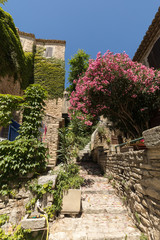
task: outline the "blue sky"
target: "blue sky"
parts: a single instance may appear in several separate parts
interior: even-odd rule
[[[132,59],[156,13],[160,5],[159,0],[136,0],[132,1],[126,0],[42,0],[9,0],[2,8],[11,14],[17,27],[22,31],[35,34],[36,38],[66,40],[66,52],[65,56],[66,66],[66,87],[69,68],[68,61],[79,49],[83,49],[94,59],[99,51],[105,53],[108,49],[113,52],[121,52],[125,51]]]

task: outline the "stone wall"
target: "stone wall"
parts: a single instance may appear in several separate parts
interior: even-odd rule
[[[9,221],[12,225],[16,225],[20,222],[22,218],[25,214],[26,208],[25,210],[25,205],[31,200],[32,196],[33,195],[29,192],[31,191],[26,191],[25,188],[21,188],[14,198],[9,198],[8,196],[2,197],[0,197],[0,215],[5,214],[7,214],[9,217]]]
[[[45,113],[50,115],[51,116],[58,118],[61,118],[62,116],[62,107],[63,99],[59,98],[57,99],[52,99],[48,100],[44,103],[46,103],[45,109]]]
[[[33,52],[33,48],[35,44],[35,36],[33,34],[29,34],[25,33],[19,31],[19,35],[22,47],[25,53],[26,52]]]
[[[54,167],[56,165],[57,161],[57,152],[59,143],[58,130],[58,129],[64,125],[64,119],[60,118],[56,118],[50,115],[46,115],[44,119],[44,123],[47,131],[46,134],[43,134],[43,141],[47,146],[49,150],[49,156],[50,156],[48,160],[48,164],[50,167]]]
[[[102,147],[93,150],[93,155],[95,160],[99,163],[103,170],[106,175],[116,189],[118,193],[122,198],[124,202],[127,206],[136,225],[141,231],[145,232],[149,236],[149,240],[160,240],[160,127],[155,127],[155,128],[148,130],[143,133],[144,138],[147,149],[145,150],[126,152],[127,153],[110,154],[107,152],[103,151]]]
[[[43,47],[45,49],[49,48],[52,49],[51,57],[54,57],[60,59],[65,60],[65,43],[64,41],[56,40],[50,40],[36,39],[36,48],[38,49],[39,47]],[[45,53],[44,51],[44,55],[45,57]]]
[[[20,80],[14,80],[14,77],[9,76],[5,76],[5,77],[0,76],[0,93],[3,94],[21,95],[23,94],[21,93],[23,93],[21,89]]]

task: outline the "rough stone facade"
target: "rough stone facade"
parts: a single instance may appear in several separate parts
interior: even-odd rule
[[[63,99],[59,98],[59,99],[48,100],[46,101],[45,112],[44,124],[47,132],[43,134],[43,142],[46,143],[47,146],[49,150],[49,155],[50,157],[48,161],[48,165],[53,167],[56,165],[57,159],[57,152],[59,143],[58,130],[58,129],[64,125],[64,119],[62,119],[62,107]]]
[[[36,39],[36,45],[37,49],[40,47],[42,47],[47,50],[48,49],[50,49],[51,50],[48,57],[50,56],[51,58],[51,56],[56,58],[64,60],[65,52],[65,41],[51,40]],[[46,50],[44,53],[44,56],[46,56],[47,52]]]
[[[10,198],[6,196],[7,197],[1,197],[0,200],[0,215],[5,214],[7,214],[9,217],[9,221],[12,225],[16,225],[20,222],[22,218],[25,214],[26,208],[25,210],[25,206],[29,201],[32,197],[30,191],[26,191],[25,188],[21,188],[14,198]]]
[[[147,146],[147,150],[133,151],[124,153],[112,154],[108,154],[107,152],[103,151],[102,147],[93,150],[94,159],[97,161],[102,168],[105,174],[115,187],[127,206],[132,216],[137,227],[142,231],[148,234],[150,240],[160,240],[160,143],[160,126],[152,129],[148,130],[143,133],[145,142]]]
[[[32,52],[33,50],[34,45],[36,44],[35,35],[33,34],[25,33],[18,30],[19,35],[22,47],[23,47],[24,52]]]
[[[34,48],[39,49],[37,48],[42,47],[45,49],[44,54],[44,56],[48,58],[49,57],[53,57],[64,60],[65,58],[65,48],[66,42],[62,40],[52,40],[40,39],[36,39],[34,34],[22,32],[17,29],[20,37],[21,42],[24,52],[33,52],[33,50]]]
[[[0,76],[0,93],[3,94],[21,95],[23,94],[23,91],[21,90],[20,79],[14,80],[14,77],[9,76],[5,76],[5,77]]]
[[[48,100],[44,103],[46,103],[45,109],[45,113],[53,117],[60,118],[62,117],[62,109],[63,99],[61,98],[56,99]]]
[[[0,196],[0,215],[7,214],[9,217],[9,226],[18,225],[24,216],[26,216],[26,204],[34,197],[31,191],[28,190],[24,187],[22,187],[18,189],[14,189],[14,196]],[[47,174],[49,175],[40,176],[37,183],[42,185],[47,183],[50,181],[54,182],[53,183],[52,188],[53,190],[55,187],[57,176],[58,175],[53,175]],[[42,209],[53,204],[53,195],[50,193],[46,193],[40,201]],[[4,230],[7,230],[8,228],[8,224],[6,224],[6,227],[4,224]],[[33,214],[37,212],[38,214],[36,207],[35,208],[33,212],[32,211]]]
[[[58,133],[58,129],[63,126],[64,122],[64,119],[60,118],[59,119],[54,117],[50,115],[46,115],[44,119],[44,123],[47,129],[46,136],[44,133],[43,135],[43,139],[42,139],[45,144],[46,142],[47,148],[48,146],[48,151],[49,155],[48,164],[50,167],[54,167],[56,165],[57,161],[57,153],[59,141]]]

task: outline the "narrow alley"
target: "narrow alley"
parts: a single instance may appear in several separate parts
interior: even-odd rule
[[[128,215],[127,211],[121,199],[117,195],[116,197],[115,191],[112,185],[108,183],[108,179],[103,176],[97,164],[90,162],[83,162],[79,164],[81,168],[80,174],[85,178],[85,183],[82,187],[82,213],[80,217],[73,218],[71,217],[65,217],[61,219],[55,221],[52,226],[50,235],[49,240],[140,240],[140,233],[133,223],[131,219]]]

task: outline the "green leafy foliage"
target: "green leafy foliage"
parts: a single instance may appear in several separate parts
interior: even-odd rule
[[[0,48],[0,61],[1,63],[0,68],[1,76],[3,76],[7,75],[14,76],[16,80],[20,73],[20,77],[23,71],[24,66],[25,58],[21,44],[19,37],[12,18],[11,15],[6,12],[1,8],[0,9],[0,27],[1,31],[0,38],[0,42],[3,43],[3,47]]]
[[[53,183],[54,182],[50,181],[49,182],[42,185],[43,184],[38,184],[36,180],[36,182],[32,184],[29,184],[29,190],[35,195],[37,199],[41,199],[42,198],[44,194],[49,193],[53,193],[53,188],[52,190]]]
[[[46,165],[45,159],[46,149],[43,144],[36,139],[34,137],[33,139],[19,138],[19,139],[12,142],[11,142],[7,140],[0,143],[0,176],[1,184],[7,182],[5,181],[9,181],[10,178],[14,178],[27,175],[27,173],[35,172],[39,172],[44,170]]]
[[[140,237],[140,240],[148,240],[148,238],[143,232]]]
[[[75,81],[79,79],[79,77],[83,75],[83,73],[85,73],[88,67],[89,57],[91,57],[87,54],[86,54],[84,50],[80,49],[79,49],[77,53],[69,60],[70,70],[69,74],[68,81],[71,85],[67,88],[67,91],[71,93],[71,92],[75,90],[76,82],[74,82],[75,79]]]
[[[66,164],[62,165],[58,175],[57,180],[56,187],[54,193],[54,205],[53,209],[55,209],[58,213],[61,209],[62,203],[62,199],[64,190],[73,189],[79,189],[82,184],[83,184],[84,180],[79,174],[79,167],[74,163],[69,163],[71,164]]]
[[[0,0],[0,4],[3,4],[3,6],[6,1],[7,3],[7,0]]]
[[[63,96],[64,87],[65,77],[65,65],[63,60],[54,58],[47,58],[43,57],[44,49],[42,48],[37,51],[35,55],[34,68],[34,75],[35,83],[38,83],[45,88],[48,92],[49,98],[53,99],[56,98],[56,99]]]
[[[33,239],[30,234],[30,230],[28,230],[22,229],[20,225],[18,225],[14,230],[13,235],[12,233],[6,234],[5,233],[0,227],[0,239],[3,240],[31,240]]]
[[[40,136],[40,132],[39,129],[41,126],[44,113],[44,105],[45,107],[44,99],[46,99],[47,95],[46,91],[44,91],[44,88],[38,84],[32,84],[34,85],[30,85],[25,91],[25,96],[24,94],[25,101],[23,105],[24,110],[23,115],[23,123],[20,128],[20,137],[31,138],[37,138]]]
[[[38,140],[38,137],[40,137],[40,133],[39,128],[41,124],[43,116],[44,100],[46,96],[46,92],[44,90],[40,85],[36,84],[37,85],[31,85],[26,89],[25,93],[24,98],[19,98],[14,97],[10,96],[7,105],[9,109],[5,108],[6,112],[9,112],[14,102],[13,100],[17,100],[18,99],[18,103],[24,101],[19,105],[24,109],[23,114],[23,122],[20,128],[20,134],[15,141],[10,142],[8,140],[0,142],[0,181],[1,185],[7,183],[11,178],[15,178],[21,176],[25,176],[29,173],[34,172],[40,172],[44,170],[46,166],[46,160],[45,162],[46,153],[46,149],[43,143]],[[10,118],[4,119],[4,123]],[[2,112],[4,113],[4,109]]]
[[[60,142],[59,145],[58,156],[60,160],[66,163],[68,163],[75,157],[77,157],[78,151],[84,148],[90,141],[90,139],[91,135],[96,128],[96,119],[93,126],[89,126],[79,119],[79,115],[78,113],[74,115],[73,115],[69,125],[68,127],[62,128],[59,131]]]
[[[30,52],[26,52],[24,53],[25,57],[25,60],[24,65],[25,63],[24,67],[25,66],[24,68],[22,81],[21,84],[22,89],[26,89],[29,85],[29,84],[33,84],[34,82],[34,53]]]
[[[6,223],[7,221],[8,223],[9,217],[6,215],[8,214],[3,214],[1,215],[0,216],[0,227]]]
[[[20,104],[24,101],[24,98],[19,96],[17,96],[6,94],[0,94],[0,125],[3,126],[8,126],[6,125],[10,124],[13,112],[15,111],[13,110],[16,110],[20,108]]]

